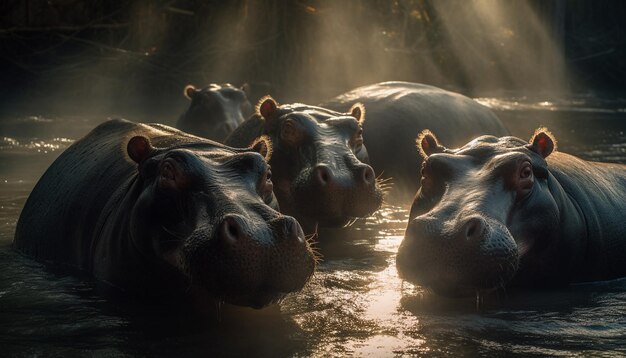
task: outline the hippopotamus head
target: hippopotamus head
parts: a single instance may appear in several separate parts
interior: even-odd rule
[[[382,192],[372,168],[367,163],[367,152],[363,144],[362,127],[365,112],[361,104],[354,105],[348,113],[341,113],[317,107],[300,104],[284,105],[280,106],[269,96],[260,101],[258,107],[258,115],[263,122],[263,133],[272,139],[274,153],[270,161],[274,175],[275,193],[283,211],[295,216],[307,230],[312,230],[316,224],[329,227],[345,225],[355,218],[368,216],[380,207],[382,200]]]
[[[184,95],[191,101],[188,108],[182,115],[177,124],[177,128],[189,133],[213,140],[222,141],[249,116],[253,113],[253,109],[247,97],[248,85],[245,84],[239,88],[235,87],[230,84],[212,84],[201,89],[197,89],[191,85],[186,86],[184,90]]]
[[[404,239],[398,251],[397,267],[402,278],[430,288],[437,293],[450,296],[460,296],[503,287],[509,283],[517,273],[520,264],[531,251],[536,258],[555,244],[559,224],[559,209],[549,187],[549,172],[545,158],[555,149],[555,141],[548,131],[541,127],[529,142],[513,137],[480,136],[459,149],[445,149],[431,132],[423,131],[416,142],[423,156],[421,186],[413,202]]]
[[[166,149],[154,148],[146,137],[136,136],[128,141],[127,150],[130,158],[138,164],[138,175],[135,187],[137,198],[132,208],[129,221],[132,244],[146,257],[154,257],[177,276],[189,290],[193,287],[221,301],[258,308],[278,300],[288,293],[301,289],[315,270],[316,259],[299,223],[292,217],[280,214],[273,192],[272,175],[266,160],[271,153],[269,141],[262,137],[249,149],[236,149],[209,142],[180,143]]]

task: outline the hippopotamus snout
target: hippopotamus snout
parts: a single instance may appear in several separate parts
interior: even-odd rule
[[[335,186],[340,187],[354,187],[362,186],[367,188],[375,186],[375,175],[372,167],[366,164],[360,164],[356,166],[346,174],[342,174],[340,170],[334,170],[329,166],[325,164],[318,164],[312,171],[311,175],[312,183],[321,188],[327,188]]]
[[[451,222],[446,222],[440,219],[432,217],[418,217],[412,220],[407,227],[406,236],[408,240],[445,240],[446,243],[458,245],[463,245],[467,247],[476,247],[482,245],[491,237],[493,229],[490,226],[481,216],[475,215],[457,220],[455,224]]]
[[[437,293],[452,296],[472,294],[477,290],[486,290],[502,286],[511,279],[517,270],[518,262],[517,246],[507,228],[497,221],[479,213],[465,213],[452,217],[447,217],[428,215],[419,216],[410,221],[397,256],[397,266],[401,277],[432,288]]]
[[[361,217],[369,215],[380,207],[382,200],[382,194],[376,183],[375,173],[370,166],[361,162],[343,166],[333,166],[326,164],[317,164],[309,171],[304,171],[295,185],[295,196],[300,201],[309,203],[304,209],[316,214],[320,223],[325,226],[340,226],[356,217]]]
[[[186,261],[192,280],[199,280],[226,301],[236,304],[254,307],[261,307],[279,300],[287,294],[301,289],[313,273],[315,266],[315,259],[298,222],[291,216],[280,216],[268,221],[261,221],[238,214],[226,214],[216,226],[213,238],[207,238],[205,232],[195,233],[195,239],[184,248]]]
[[[249,241],[253,241],[257,239],[258,235],[251,226],[249,222],[241,215],[226,215],[222,221],[218,226],[217,239],[232,246],[243,245],[247,245]],[[282,216],[278,218],[267,222],[272,232],[272,239],[275,244],[281,244],[285,242],[294,241],[294,246],[304,245],[304,234],[300,225],[293,217],[287,216]]]

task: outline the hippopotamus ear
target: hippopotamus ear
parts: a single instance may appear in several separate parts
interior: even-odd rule
[[[365,106],[361,103],[356,103],[350,108],[349,113],[349,115],[357,119],[358,122],[362,124],[364,122],[365,118]]]
[[[443,152],[446,148],[439,144],[438,140],[430,130],[426,129],[420,133],[416,139],[416,144],[421,156],[424,158],[426,158],[434,153],[439,153]]]
[[[271,120],[274,116],[278,108],[278,103],[270,96],[268,95],[260,99],[257,106],[257,112],[266,120]]]
[[[184,95],[189,99],[193,99],[193,98],[198,91],[193,85],[187,85],[184,89]]]
[[[266,134],[256,138],[248,148],[254,151],[259,153],[264,157],[266,161],[270,160],[272,153],[272,143],[270,138]]]
[[[127,145],[127,152],[130,158],[134,161],[139,164],[151,156],[155,149],[151,144],[148,138],[143,136],[135,136],[130,139]]]
[[[552,133],[545,127],[541,127],[536,130],[529,143],[528,148],[533,151],[545,158],[550,155],[554,151],[556,151],[557,144],[556,139]]]

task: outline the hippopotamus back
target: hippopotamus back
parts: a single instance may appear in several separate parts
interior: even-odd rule
[[[546,159],[551,173],[580,211],[580,215],[584,217],[586,242],[580,245],[579,249],[572,252],[583,265],[572,265],[571,276],[573,281],[579,282],[604,280],[626,276],[626,243],[624,239],[626,232],[626,165],[613,163],[604,163],[587,161],[565,153],[555,152]]]
[[[461,146],[472,138],[484,134],[489,134],[498,136],[507,135],[508,131],[497,117],[491,110],[468,97],[428,85],[406,82],[384,82],[354,89],[325,102],[320,106],[336,110],[344,110],[355,103],[362,103],[366,111],[366,119],[363,125],[364,132],[363,136],[372,165],[377,172],[382,172],[383,176],[392,177],[396,188],[401,193],[414,193],[419,186],[418,176],[421,162],[415,146],[415,137],[423,130],[427,128],[437,133],[440,138],[452,147]]]

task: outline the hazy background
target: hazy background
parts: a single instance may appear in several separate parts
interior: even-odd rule
[[[318,0],[216,1],[182,0],[169,1],[3,0],[0,5],[0,118],[30,115],[120,115],[137,120],[173,123],[186,104],[181,91],[188,82],[200,86],[213,82],[250,83],[254,100],[268,92],[282,102],[300,101],[314,103],[360,85],[387,80],[404,80],[431,84],[475,96],[501,96],[510,93],[562,97],[570,92],[622,96],[626,86],[626,1],[613,0],[465,0],[378,0],[330,1]]]

